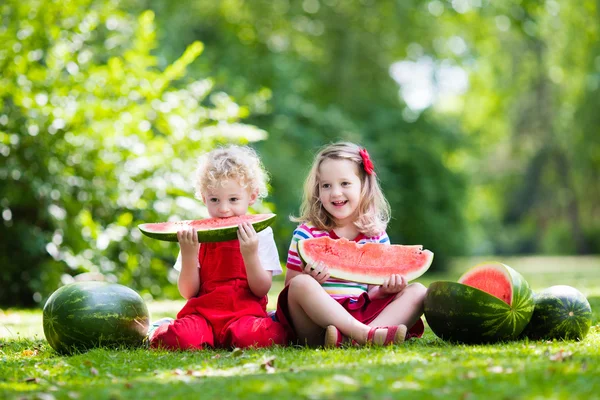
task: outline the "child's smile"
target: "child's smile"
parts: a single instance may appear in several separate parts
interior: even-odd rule
[[[335,201],[334,200],[333,205],[337,207],[341,207],[348,203],[347,199],[346,201]]]
[[[361,190],[361,181],[358,175],[358,166],[350,160],[340,159],[328,159],[323,161],[319,168],[319,198],[323,206],[340,227],[352,222],[355,217],[360,202]]]

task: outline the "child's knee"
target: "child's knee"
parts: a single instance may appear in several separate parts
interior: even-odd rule
[[[423,284],[419,283],[411,283],[402,291],[396,295],[396,299],[401,297],[408,300],[412,301],[414,304],[419,305],[423,304],[426,294],[427,288]]]
[[[409,285],[405,288],[409,290],[409,297],[414,305],[414,307],[422,311],[423,310],[427,289],[423,284],[419,283],[413,283]]]
[[[410,289],[415,297],[424,300],[427,290],[427,288],[422,284],[417,282],[416,283],[412,283],[406,287]]]
[[[296,276],[292,278],[289,284],[289,289],[290,293],[299,293],[306,294],[306,292],[318,287],[321,287],[319,283],[315,279],[309,275],[302,274]]]

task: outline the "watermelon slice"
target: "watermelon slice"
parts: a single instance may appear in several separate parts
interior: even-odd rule
[[[305,264],[321,261],[327,266],[331,276],[337,278],[355,282],[379,285],[392,274],[399,274],[404,275],[407,281],[414,280],[426,272],[432,263],[434,254],[430,250],[425,250],[419,245],[387,245],[376,243],[359,244],[343,238],[335,240],[328,237],[320,237],[298,241],[298,254]]]
[[[222,218],[211,218],[200,220],[189,220],[173,222],[151,223],[142,224],[138,226],[142,233],[149,237],[164,241],[177,242],[177,231],[191,226],[197,229],[199,242],[219,242],[232,240],[237,238],[238,225],[243,222],[249,222],[253,225],[256,232],[260,232],[272,224],[275,220],[276,214],[255,214]]]
[[[495,262],[488,262],[474,267],[461,276],[457,282],[440,281],[432,283],[428,289],[425,301],[425,314],[428,324],[436,335],[445,340],[467,343],[485,343],[517,339],[529,322],[534,311],[533,293],[525,279],[515,270],[503,264]]]

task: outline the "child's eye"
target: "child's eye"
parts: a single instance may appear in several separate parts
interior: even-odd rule
[[[342,182],[342,186],[345,187],[349,186],[352,184],[349,182]]]
[[[230,198],[230,200],[231,202],[235,202],[239,200],[240,199],[233,197],[235,198]]]
[[[326,189],[330,188],[331,185],[329,184],[322,184],[322,188]]]
[[[211,198],[208,200],[212,203],[217,203],[218,201],[218,199],[216,198]]]

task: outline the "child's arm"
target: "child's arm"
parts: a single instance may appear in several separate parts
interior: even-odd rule
[[[239,225],[238,233],[238,237],[240,244],[240,248],[246,269],[249,287],[255,296],[259,297],[263,297],[267,295],[272,285],[272,272],[264,269],[258,256],[258,236],[250,223],[246,222]]]
[[[407,285],[406,278],[402,275],[394,274],[387,278],[381,286],[369,286],[368,291],[368,295],[371,300],[377,299],[401,292]]]
[[[177,235],[181,250],[182,263],[181,264],[181,271],[178,280],[178,288],[180,293],[186,300],[196,296],[198,294],[200,287],[199,264],[198,260],[199,244],[196,230],[193,228],[186,230],[178,231]]]

